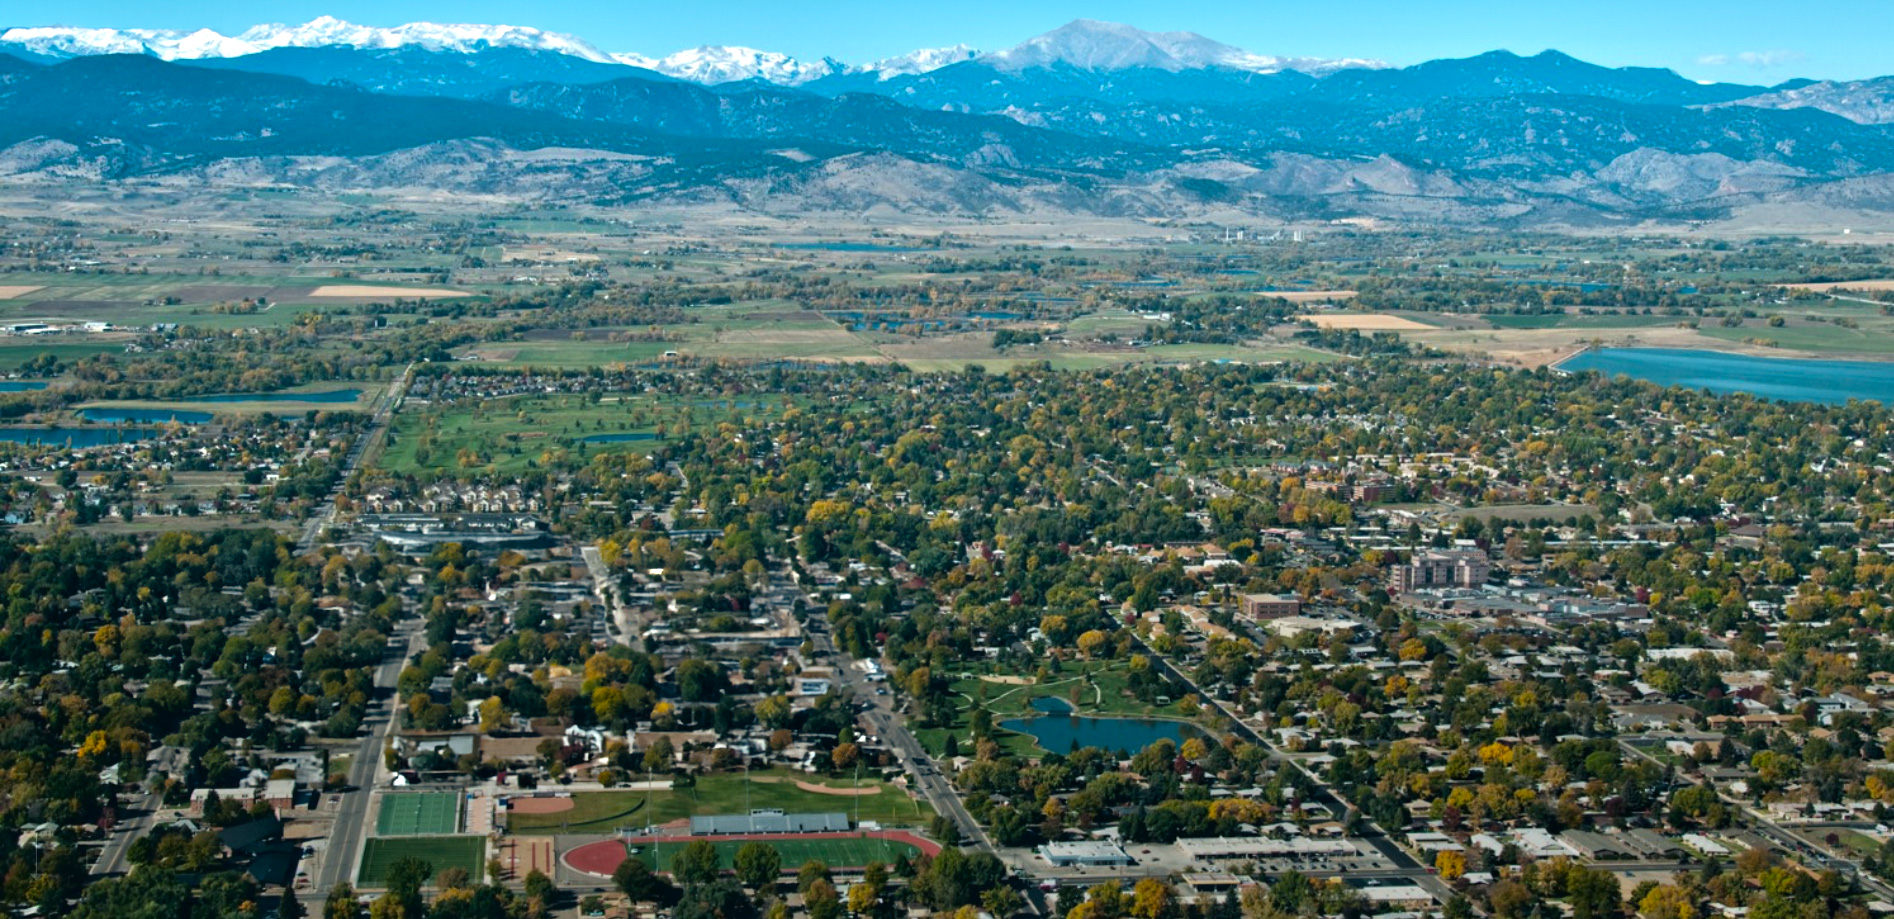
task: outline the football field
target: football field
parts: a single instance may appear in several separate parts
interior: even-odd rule
[[[474,878],[480,878],[484,873],[485,839],[477,836],[433,836],[429,837],[373,838],[367,840],[356,882],[363,887],[378,888],[383,886],[389,868],[399,859],[409,857],[420,859],[430,866],[429,883],[442,872],[450,868],[463,868]]]
[[[380,800],[376,829],[376,836],[400,836],[453,834],[459,831],[459,795],[451,792],[385,793]]]

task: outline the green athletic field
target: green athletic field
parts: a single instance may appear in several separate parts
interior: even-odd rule
[[[779,851],[785,871],[793,871],[809,860],[818,860],[832,867],[859,868],[876,861],[891,865],[903,855],[912,860],[922,852],[911,844],[876,838],[801,839],[773,837],[761,842]],[[634,844],[636,856],[655,869],[668,870],[670,861],[688,841],[668,841],[654,845],[646,843]],[[745,845],[759,840],[713,840],[724,868],[733,869],[735,853]]]
[[[476,835],[385,838],[369,838],[358,873],[357,882],[362,887],[379,887],[384,883],[387,871],[397,860],[407,857],[418,858],[430,864],[429,882],[449,868],[464,868],[475,881],[482,877],[484,871],[485,839]]]
[[[380,800],[376,832],[376,836],[402,836],[450,834],[459,831],[459,795],[451,792],[386,793]]]

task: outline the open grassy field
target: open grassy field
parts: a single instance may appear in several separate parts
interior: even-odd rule
[[[1543,314],[1485,314],[1480,317],[1493,327],[1503,329],[1603,329],[1646,328],[1662,326],[1675,326],[1687,321],[1690,317],[1661,315],[1621,314],[1547,313]]]
[[[755,808],[778,808],[790,812],[841,812],[890,826],[924,826],[935,814],[926,802],[910,799],[906,791],[875,779],[825,778],[786,770],[752,771],[746,791],[744,774],[699,776],[695,787],[680,790],[616,791],[574,793],[572,810],[549,814],[512,813],[508,817],[508,831],[518,834],[541,835],[566,831],[609,832],[616,826],[656,825],[692,816],[745,813]],[[828,795],[802,790],[793,783],[799,779],[843,788],[872,787],[880,789],[878,794],[855,796]]]
[[[454,836],[422,836],[391,838],[372,837],[367,840],[357,877],[357,884],[362,887],[379,888],[384,884],[389,869],[398,860],[407,857],[419,858],[431,865],[430,879],[449,868],[463,868],[474,878],[481,877],[485,869],[485,838],[477,836],[458,835]]]
[[[13,370],[44,354],[50,354],[62,361],[69,363],[100,354],[124,354],[126,337],[63,336],[51,337],[0,337],[0,371]]]
[[[486,402],[439,407],[416,407],[403,412],[392,426],[390,443],[380,462],[384,468],[397,471],[457,468],[514,471],[529,468],[552,453],[645,451],[691,428],[728,419],[767,418],[781,413],[790,404],[781,399],[733,400],[662,398],[639,394],[601,397],[596,403],[587,396],[561,395],[524,395]]]
[[[459,831],[459,795],[449,792],[384,793],[379,802],[376,833],[380,836],[401,836],[450,834]]]

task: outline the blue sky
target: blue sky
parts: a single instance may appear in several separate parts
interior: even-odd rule
[[[657,54],[702,44],[741,44],[808,57],[832,56],[855,63],[923,47],[964,42],[984,50],[1001,48],[1079,17],[1125,22],[1151,30],[1187,29],[1261,54],[1379,58],[1399,65],[1502,48],[1528,54],[1552,47],[1600,64],[1666,66],[1693,78],[1762,83],[1798,76],[1850,79],[1894,73],[1887,36],[1894,35],[1894,3],[1889,0],[1811,0],[1789,5],[1751,0],[1330,0],[961,0],[898,4],[875,0],[796,3],[783,0],[706,0],[654,3],[637,0],[164,0],[15,0],[0,18],[5,24],[186,28],[206,26],[231,34],[259,21],[301,22],[324,14],[383,27],[410,21],[503,22],[577,34],[606,50]]]

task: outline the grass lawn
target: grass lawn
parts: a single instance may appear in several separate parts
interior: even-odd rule
[[[412,409],[399,415],[391,430],[392,438],[380,461],[383,468],[406,473],[457,467],[514,473],[541,464],[602,452],[646,452],[687,428],[725,421],[773,417],[785,410],[785,400],[775,395],[736,400],[664,397],[628,393],[602,396],[596,403],[587,396],[567,394],[532,394],[484,402]]]
[[[398,836],[450,834],[459,831],[459,796],[454,793],[427,792],[385,794],[380,800],[376,831],[378,836]]]
[[[977,703],[991,713],[996,723],[1008,718],[1043,714],[1031,706],[1034,698],[1057,697],[1072,707],[1076,715],[1168,718],[1190,720],[1177,701],[1164,705],[1144,702],[1129,691],[1127,663],[1115,661],[1066,663],[1043,683],[1019,685],[981,678],[977,673],[953,683],[950,690],[960,706],[953,728],[925,728],[913,730],[916,739],[934,755],[944,755],[946,735],[955,734],[962,754],[972,753],[970,712]],[[1025,757],[1036,757],[1045,753],[1029,735],[996,729],[995,739],[1004,750]]]
[[[1819,353],[1871,355],[1894,355],[1894,332],[1884,327],[1866,326],[1857,330],[1826,323],[1792,323],[1773,328],[1761,323],[1732,328],[1707,323],[1699,330],[1703,336],[1728,341],[1758,340],[1771,343],[1780,348]]]
[[[691,816],[746,813],[751,809],[777,808],[792,813],[842,812],[889,826],[922,826],[935,815],[927,802],[910,799],[906,791],[874,779],[862,779],[859,787],[881,787],[879,794],[864,796],[828,795],[801,790],[793,782],[799,780],[834,787],[857,787],[853,778],[828,778],[784,770],[752,771],[747,796],[743,773],[699,777],[695,788],[676,790],[586,792],[573,794],[573,810],[551,814],[509,814],[508,831],[525,835],[556,833],[588,823],[584,832],[608,832],[616,825],[660,824]]]
[[[388,838],[369,838],[365,847],[357,879],[359,886],[377,888],[383,884],[389,868],[398,860],[405,857],[419,858],[431,865],[430,879],[450,868],[463,868],[474,878],[482,877],[485,867],[485,839],[479,835]]]
[[[13,370],[44,354],[50,354],[64,362],[69,363],[100,354],[124,354],[125,340],[91,340],[75,341],[67,336],[14,338],[0,339],[0,370]]]
[[[903,854],[912,860],[921,854],[920,849],[910,844],[879,838],[860,837],[844,839],[770,839],[766,844],[778,851],[785,872],[793,872],[809,860],[818,860],[832,867],[860,868],[876,860],[891,865]],[[665,842],[653,845],[635,845],[632,855],[656,870],[668,870],[670,861],[686,842]],[[723,868],[734,869],[735,853],[752,840],[713,840]]]

